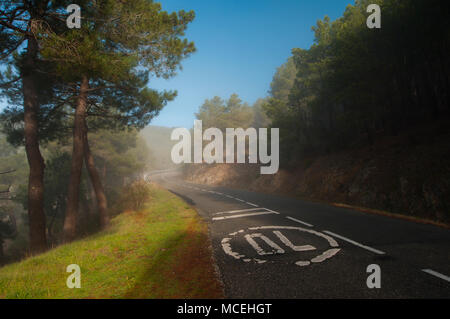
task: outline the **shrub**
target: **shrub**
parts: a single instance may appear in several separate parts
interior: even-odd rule
[[[125,190],[122,196],[122,201],[121,201],[124,205],[126,209],[140,210],[143,206],[148,199],[149,201],[151,188],[150,183],[143,180],[139,180],[132,183],[125,187]]]

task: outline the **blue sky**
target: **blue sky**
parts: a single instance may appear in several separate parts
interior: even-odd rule
[[[289,56],[293,47],[307,48],[313,43],[313,34],[311,28],[317,21],[327,15],[333,20],[341,16],[348,4],[355,2],[350,0],[175,0],[160,0],[165,11],[194,10],[196,14],[195,21],[189,25],[186,35],[188,39],[195,42],[198,51],[183,62],[183,70],[175,77],[168,80],[153,78],[148,86],[155,89],[178,90],[178,97],[164,108],[158,117],[152,120],[152,125],[192,128],[195,113],[205,99],[215,96],[226,98],[235,92],[245,101],[252,104],[259,98],[267,96],[271,80],[277,67],[284,63]]]
[[[176,77],[169,80],[155,79],[150,82],[150,87],[157,89],[174,89],[178,91],[178,96],[175,101],[169,103],[151,124],[174,127],[192,127],[194,118],[194,114],[205,99],[215,96],[228,97],[233,93],[237,93],[245,101],[251,104],[261,97],[267,96],[271,80],[277,67],[284,63],[289,56],[293,47],[307,48],[313,43],[313,35],[311,28],[317,21],[327,15],[334,20],[342,15],[347,5],[355,2],[347,0],[201,0],[165,0],[161,2],[164,10],[173,11],[182,9],[195,11],[197,17],[187,30],[187,38],[195,42],[198,51],[183,62],[183,69]]]

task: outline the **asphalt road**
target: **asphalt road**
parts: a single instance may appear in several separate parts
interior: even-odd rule
[[[214,187],[189,183],[180,179],[176,172],[159,172],[148,177],[176,194],[195,207],[201,216],[209,223],[214,256],[227,298],[450,298],[450,230],[428,225],[283,197],[221,187]],[[369,265],[379,265],[381,288],[368,288],[368,277],[372,275],[370,282],[375,284],[373,270],[367,271]]]

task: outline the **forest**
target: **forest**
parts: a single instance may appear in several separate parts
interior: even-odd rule
[[[313,28],[316,43],[307,50],[293,48],[291,61],[278,70],[271,88],[271,96],[265,107],[273,125],[282,128],[285,156],[290,160],[308,153],[321,154],[358,145],[373,145],[375,137],[381,134],[394,136],[407,129],[428,122],[432,122],[449,115],[450,69],[450,27],[448,18],[450,11],[448,2],[439,1],[409,0],[403,1],[385,0],[377,1],[383,12],[381,29],[368,29],[364,22],[367,17],[366,9],[370,1],[357,1],[355,6],[348,6],[342,17],[333,22],[327,17],[321,20]]]
[[[193,182],[249,189],[258,192],[273,192],[300,198],[362,207],[449,223],[447,199],[450,193],[449,139],[450,129],[450,2],[437,0],[373,1],[361,0],[347,6],[342,16],[333,21],[327,15],[313,26],[314,42],[309,48],[293,48],[290,57],[274,73],[268,94],[251,105],[240,100],[236,93],[224,100],[218,96],[208,99],[200,106],[196,117],[203,121],[203,127],[271,127],[280,129],[280,173],[272,177],[259,177],[256,168],[249,167],[193,166],[186,171],[187,178]],[[369,29],[366,24],[368,4],[377,3],[381,9],[381,28]]]
[[[146,0],[128,1],[111,0],[99,1],[2,1],[0,7],[0,97],[7,103],[1,115],[0,155],[2,159],[0,171],[1,196],[0,243],[17,235],[16,227],[24,240],[14,240],[15,257],[44,252],[51,247],[72,241],[86,234],[107,227],[111,217],[120,205],[121,196],[125,196],[124,187],[140,176],[147,169],[149,153],[145,143],[138,135],[138,131],[147,125],[167,103],[175,98],[176,91],[157,91],[147,87],[150,76],[169,78],[175,75],[182,61],[196,50],[194,44],[184,37],[184,32],[195,16],[193,11],[166,12],[162,10],[161,4]],[[65,9],[72,3],[84,8],[80,28],[69,28],[66,23],[70,13]]]
[[[448,118],[450,105],[450,21],[450,6],[448,2],[436,0],[412,0],[398,1],[394,0],[372,1],[361,0],[347,7],[342,17],[332,21],[327,16],[320,20],[312,28],[315,36],[314,43],[309,49],[294,48],[288,61],[277,69],[272,81],[268,96],[257,101],[253,107],[239,100],[237,94],[232,95],[227,102],[218,97],[206,100],[197,113],[197,118],[203,120],[204,127],[263,127],[267,125],[280,128],[281,142],[281,160],[284,165],[291,164],[306,156],[327,154],[344,149],[372,145],[378,136],[395,136],[411,127]],[[378,3],[382,10],[382,28],[370,30],[366,25],[368,4]]]

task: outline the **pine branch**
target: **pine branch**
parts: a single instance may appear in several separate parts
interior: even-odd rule
[[[4,21],[0,20],[0,25],[4,25],[3,26],[16,31],[25,35],[32,36],[34,35],[30,32],[19,28],[15,26],[14,25]]]
[[[11,84],[16,82],[20,80],[21,78],[22,77],[18,77],[10,81],[2,83],[0,83],[0,88],[4,88],[10,85]]]

